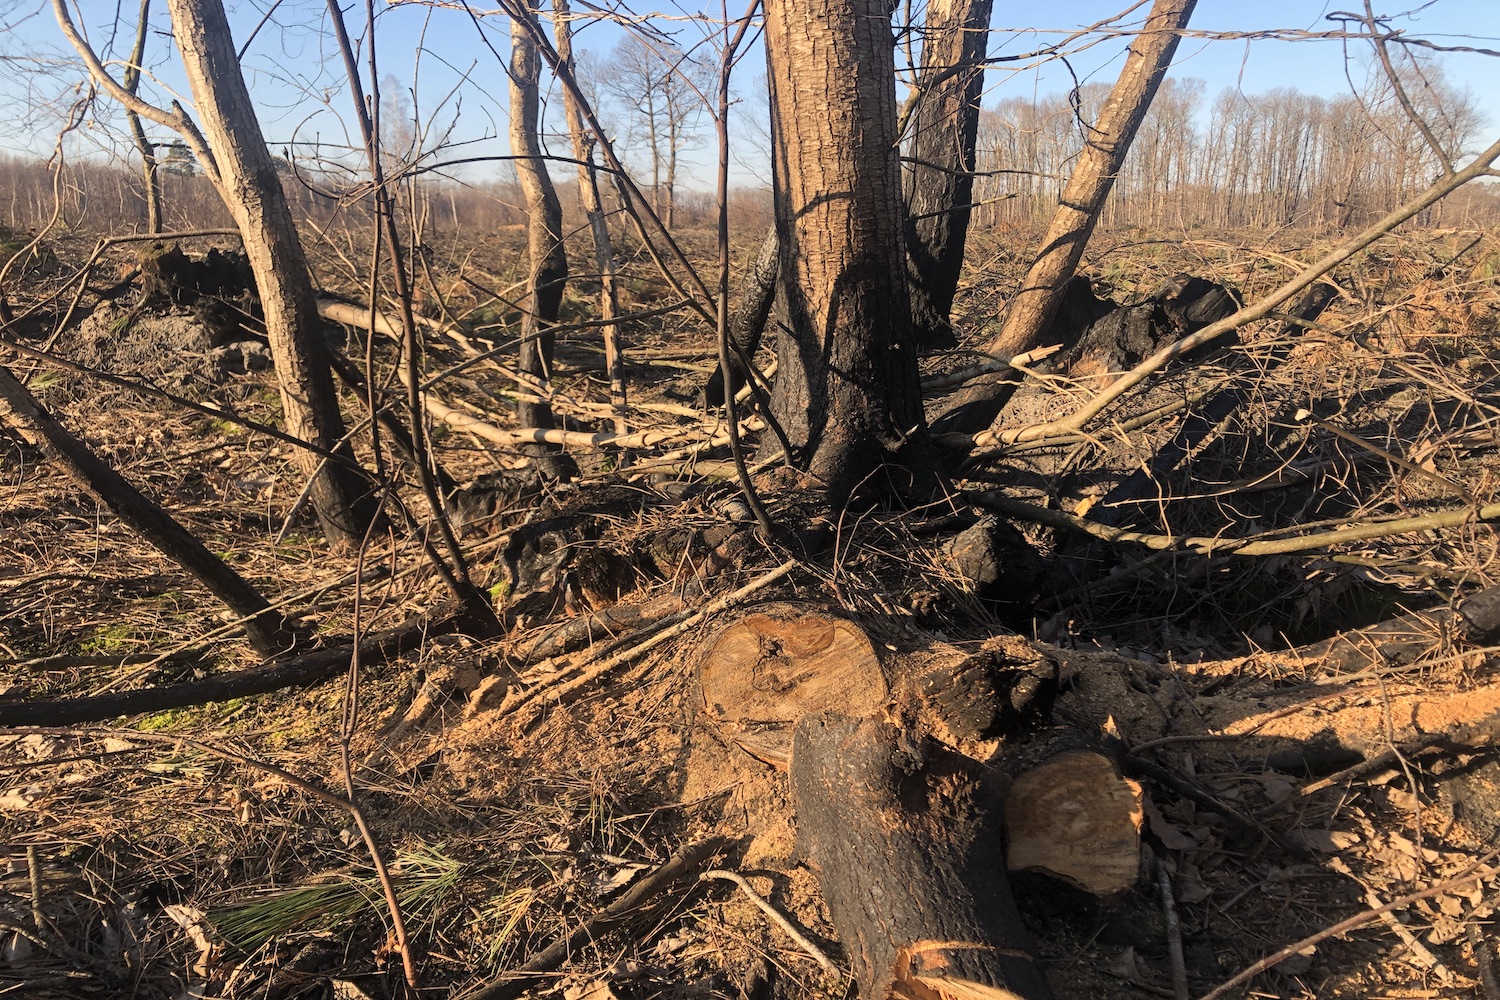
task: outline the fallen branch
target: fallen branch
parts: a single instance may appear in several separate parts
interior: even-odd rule
[[[1403,909],[1414,903],[1493,876],[1496,871],[1483,867],[1500,855],[1500,850],[1494,850],[1478,859],[1468,868],[1466,873],[1438,883],[1423,890],[1400,897],[1384,905],[1364,911],[1289,945],[1253,964],[1229,980],[1202,996],[1199,1000],[1218,1000],[1255,977],[1297,954],[1326,940],[1346,933],[1380,918],[1384,914]]]
[[[1268,316],[1338,266],[1390,233],[1393,229],[1473,179],[1489,175],[1491,165],[1500,155],[1500,139],[1481,152],[1464,170],[1449,174],[1357,235],[1343,243],[1260,300],[1154,353],[1068,418],[997,433],[993,430],[974,435],[974,447],[1019,443],[1082,430],[1090,421],[1124,395],[1175,359],[1212,342],[1231,331]]]
[[[1452,509],[1425,515],[1369,522],[1303,536],[1270,538],[1262,536],[1243,538],[1165,535],[1116,528],[991,492],[973,492],[966,495],[972,502],[1007,515],[1051,527],[1088,534],[1107,542],[1137,544],[1153,550],[1177,550],[1205,556],[1232,555],[1251,557],[1308,552],[1343,543],[1389,537],[1409,532],[1453,527],[1500,520],[1500,504]]]
[[[788,575],[798,564],[796,560],[790,560],[736,590],[713,601],[696,612],[680,618],[673,616],[653,623],[644,630],[662,629],[642,641],[609,657],[562,684],[536,687],[522,694],[509,704],[502,705],[500,710],[514,713],[534,704],[548,694],[558,703],[623,664],[662,644],[668,640],[684,633],[703,620],[737,603]]]
[[[128,715],[182,708],[272,692],[283,688],[315,684],[339,675],[347,669],[354,646],[346,644],[314,651],[267,664],[263,667],[228,673],[202,680],[104,695],[64,699],[30,700],[20,703],[0,704],[0,726],[52,726],[88,723]],[[419,646],[427,636],[460,631],[469,626],[471,620],[463,613],[450,611],[439,617],[426,617],[414,623],[369,635],[359,648],[360,660],[367,664],[383,662]]]
[[[768,901],[757,893],[744,877],[735,872],[716,869],[705,872],[699,878],[703,880],[714,879],[728,881],[739,887],[755,906],[780,928],[827,972],[836,973],[838,968],[829,957],[803,934],[782,914]]]

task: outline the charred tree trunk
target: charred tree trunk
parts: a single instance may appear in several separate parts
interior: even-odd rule
[[[934,1000],[1044,1000],[1052,995],[1011,895],[999,854],[999,809],[996,795],[972,761],[929,742],[910,748],[893,725],[873,719],[853,720],[816,714],[801,721],[793,741],[791,779],[799,852],[820,870],[822,892],[848,954],[861,995],[876,1000],[895,997]]]
[[[930,0],[923,38],[922,68],[912,99],[907,184],[907,262],[913,318],[919,344],[925,348],[950,347],[958,343],[949,321],[963,261],[973,195],[976,148],[992,0]]]
[[[240,70],[239,62],[222,4],[216,0],[168,0],[176,38],[213,159],[215,179],[239,230],[257,282],[288,432],[345,460],[325,463],[315,452],[298,450],[292,459],[313,484],[309,495],[326,537],[335,545],[356,545],[379,514],[379,505],[359,471],[349,443],[339,444],[345,432],[305,254]]]
[[[1012,356],[1037,346],[1040,335],[1047,329],[1068,280],[1073,275],[1124,159],[1177,48],[1181,31],[1188,22],[1197,0],[1155,0],[1143,31],[1131,47],[1123,69],[1096,122],[1087,128],[1087,139],[1053,217],[1041,249],[1008,308],[1005,328],[985,349],[1000,356]]]
[[[548,400],[554,345],[552,327],[556,324],[567,277],[567,260],[562,234],[562,214],[559,200],[545,163],[539,139],[539,85],[541,62],[535,39],[535,9],[528,4],[523,11],[533,25],[512,25],[510,139],[519,183],[525,196],[530,266],[530,305],[525,317],[518,368],[536,381],[522,388],[522,401],[518,403],[518,420],[522,427],[549,429],[557,426]],[[527,445],[543,475],[567,480],[575,470],[558,445],[545,444]],[[524,398],[531,395],[540,397],[536,402]]]
[[[217,557],[160,506],[147,498],[58,422],[5,367],[0,367],[0,415],[6,416],[79,483],[110,507],[126,524],[198,580],[236,615],[245,619],[246,636],[259,654],[268,657],[287,651],[295,644],[295,635],[282,617],[255,588]]]
[[[929,479],[935,466],[921,407],[916,348],[905,278],[893,52],[885,0],[769,0],[765,5],[765,34],[772,119],[775,212],[780,242],[780,278],[787,305],[787,324],[778,337],[779,372],[771,406],[798,454],[798,463],[820,481],[836,505],[883,467],[898,465]]]
[[[741,286],[739,300],[730,319],[729,332],[731,351],[731,391],[737,393],[749,378],[748,367],[760,346],[765,329],[775,302],[779,269],[779,243],[776,231],[774,226],[766,232]],[[704,389],[704,401],[709,408],[723,405],[725,395],[725,380],[723,371],[715,369]]]

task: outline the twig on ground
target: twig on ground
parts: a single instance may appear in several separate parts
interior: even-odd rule
[[[539,977],[554,970],[584,943],[621,926],[635,917],[638,911],[657,896],[672,889],[676,884],[692,876],[728,843],[724,838],[710,838],[684,848],[664,864],[635,882],[621,897],[567,935],[555,941],[500,981],[464,995],[460,1000],[510,1000],[521,995]]]
[[[571,679],[555,686],[540,686],[527,691],[510,704],[501,706],[502,711],[515,713],[532,706],[544,697],[560,703],[580,689],[604,676],[612,670],[672,638],[682,634],[703,620],[733,605],[785,577],[799,564],[796,560],[789,560],[734,591],[711,602],[700,610],[672,623],[669,619],[663,619],[642,630],[661,629],[650,637],[590,667]]]
[[[1403,896],[1381,906],[1359,913],[1289,945],[1255,963],[1203,996],[1198,1000],[1218,1000],[1257,976],[1304,950],[1314,946],[1329,938],[1344,934],[1380,918],[1382,914],[1401,910],[1414,903],[1495,875],[1495,870],[1485,867],[1500,854],[1499,849],[1487,853],[1471,864],[1464,874],[1445,880],[1423,890]]]
[[[35,734],[80,739],[108,736],[136,743],[150,743],[175,749],[189,747],[231,763],[261,771],[349,813],[371,857],[371,864],[382,887],[394,926],[404,926],[397,896],[378,844],[359,806],[354,802],[273,764],[199,739],[175,734],[153,733],[135,730],[102,728],[97,730],[67,727],[0,727],[0,734],[21,736]],[[401,950],[407,982],[414,990],[420,988],[411,950],[403,939]]]
[[[1431,972],[1445,985],[1453,983],[1453,974],[1428,948],[1389,911],[1381,912],[1381,920],[1404,944],[1410,953],[1413,963]],[[1364,900],[1373,908],[1380,908],[1383,904],[1373,890],[1365,886]]]
[[[717,879],[731,882],[739,887],[749,899],[824,969],[831,973],[837,973],[837,967],[829,957],[794,926],[788,918],[783,915],[768,901],[755,891],[744,877],[735,872],[719,869],[715,869],[703,873],[699,879]]]
[[[1158,856],[1152,855],[1155,865],[1156,879],[1166,927],[1168,950],[1172,974],[1174,1000],[1188,1000],[1189,992],[1183,948],[1181,926],[1175,902],[1170,874],[1164,859]]]
[[[1114,528],[1060,511],[1047,509],[994,492],[970,492],[965,495],[973,502],[1008,515],[1048,526],[1092,535],[1106,542],[1137,544],[1155,550],[1176,549],[1201,555],[1233,555],[1250,557],[1308,552],[1344,543],[1389,537],[1410,532],[1462,526],[1470,523],[1500,520],[1500,504],[1450,509],[1425,515],[1364,522],[1329,531],[1298,537],[1277,537],[1251,536],[1246,538],[1166,535]]]

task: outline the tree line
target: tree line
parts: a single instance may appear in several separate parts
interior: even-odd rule
[[[1366,225],[1428,185],[1443,170],[1436,154],[1401,107],[1387,78],[1374,75],[1360,93],[1324,97],[1281,87],[1256,96],[1228,87],[1209,102],[1203,80],[1164,79],[1127,156],[1099,222],[1105,226],[1220,228],[1287,226],[1339,230]],[[981,113],[977,198],[982,226],[1044,221],[1055,208],[1083,143],[1087,122],[1094,121],[1110,87],[1089,83],[1075,92],[1000,100]],[[1472,148],[1485,121],[1471,93],[1450,86],[1435,67],[1425,65],[1419,79],[1406,89],[1449,158],[1459,159]],[[1490,185],[1479,185],[1420,214],[1413,224],[1442,227],[1479,225],[1500,220],[1500,198]]]

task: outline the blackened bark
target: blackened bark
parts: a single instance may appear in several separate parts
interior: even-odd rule
[[[769,0],[765,5],[765,41],[772,112],[774,195],[780,250],[780,281],[787,307],[787,323],[778,333],[779,370],[771,407],[808,471],[822,483],[836,506],[865,483],[874,489],[907,484],[874,475],[882,469],[900,465],[926,483],[935,483],[935,465],[921,407],[916,345],[907,290],[895,99],[894,59],[886,0]]]
[[[245,619],[246,636],[257,652],[268,657],[287,651],[296,643],[294,634],[279,612],[249,583],[217,557],[160,506],[148,499],[56,420],[8,369],[0,366],[0,415],[6,415],[78,482],[110,507],[126,524],[198,580],[236,615]]]
[[[907,265],[913,320],[922,348],[952,347],[958,342],[949,320],[962,266],[971,211],[978,129],[992,0],[930,0],[923,37],[922,69],[916,87],[915,104],[911,119],[907,190]]]
[[[730,321],[730,342],[733,349],[730,362],[732,391],[737,392],[746,382],[748,374],[744,367],[758,350],[775,301],[779,268],[779,245],[776,230],[773,226],[764,235],[754,260],[742,284],[740,297]],[[704,395],[707,407],[722,406],[725,397],[723,372],[716,369],[705,386]]]
[[[1025,1000],[1042,1000],[1052,995],[1011,895],[999,850],[1000,818],[994,795],[974,762],[928,742],[916,756],[893,726],[877,720],[851,720],[819,715],[802,720],[794,735],[791,777],[799,852],[818,868],[823,896],[850,960],[862,997],[887,998],[898,981],[907,988],[900,996],[948,997],[1005,996],[971,989],[942,990],[943,979],[1006,991]]]

